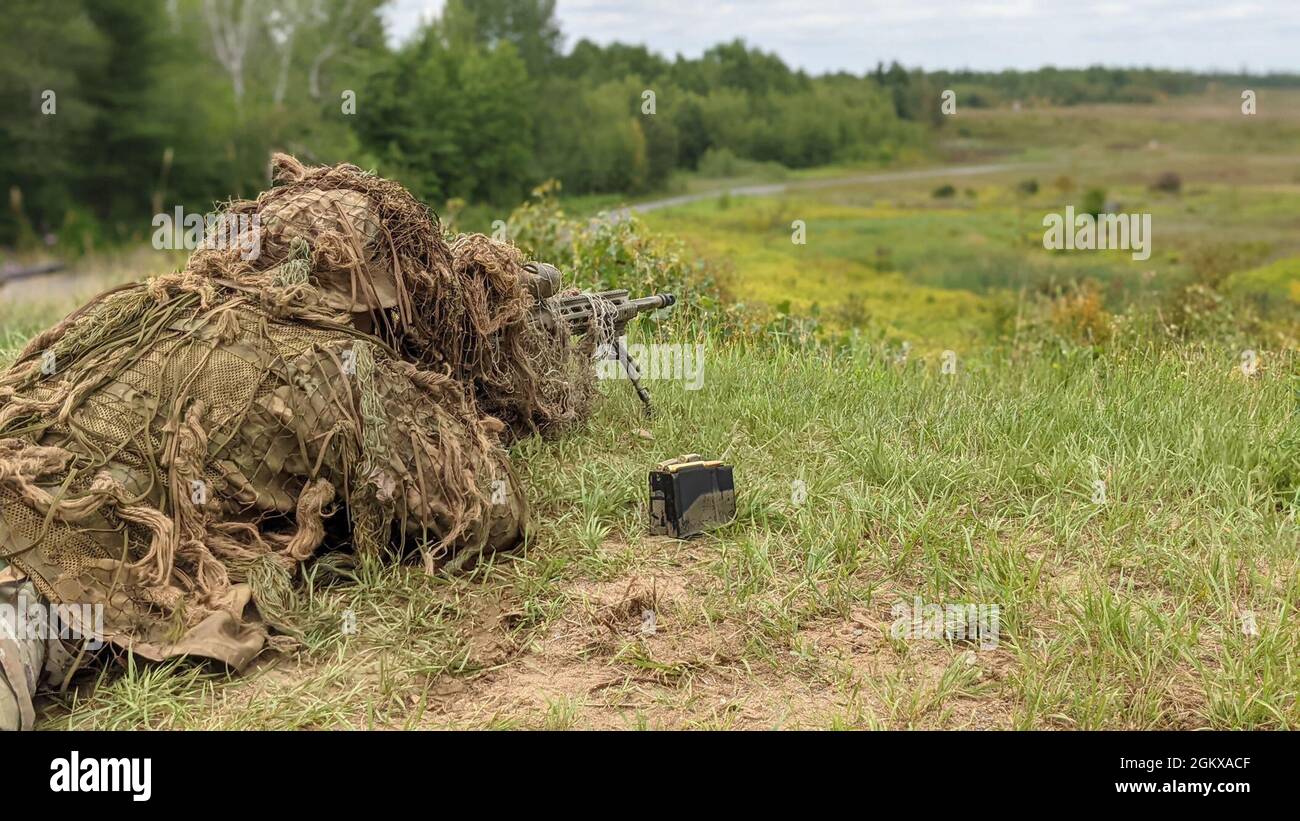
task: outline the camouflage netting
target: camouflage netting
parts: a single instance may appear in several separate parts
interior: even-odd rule
[[[448,246],[434,217],[401,186],[346,165],[309,168],[281,154],[272,162],[277,185],[254,200],[229,203],[223,214],[226,243],[198,249],[181,272],[107,292],[32,341],[0,382],[0,552],[57,603],[103,603],[108,640],[151,659],[191,653],[242,667],[271,641],[265,622],[278,624],[275,599],[303,563],[323,548],[346,547],[372,552],[418,546],[429,563],[459,567],[520,541],[527,511],[503,446],[516,435],[550,431],[586,417],[595,393],[588,351],[534,322],[517,250],[479,235],[460,235]]]

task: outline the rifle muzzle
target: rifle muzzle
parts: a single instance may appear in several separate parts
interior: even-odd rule
[[[632,300],[628,303],[637,309],[637,313],[660,309],[669,307],[675,304],[677,298],[672,294],[659,294]]]

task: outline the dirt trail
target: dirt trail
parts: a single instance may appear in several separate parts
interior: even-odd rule
[[[823,179],[804,180],[785,183],[758,184],[718,189],[674,196],[628,205],[625,210],[637,213],[653,211],[726,195],[738,197],[767,196],[789,192],[814,190],[854,185],[949,177],[961,177],[1029,169],[1041,166],[1035,163],[1011,164],[1004,163],[961,166],[947,166],[899,171],[873,173]]]

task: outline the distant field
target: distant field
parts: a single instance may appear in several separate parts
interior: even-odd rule
[[[1112,309],[1140,301],[1209,267],[1228,267],[1227,288],[1256,294],[1275,311],[1300,311],[1300,215],[1300,94],[1277,92],[1264,96],[1259,115],[1246,118],[1230,93],[1152,106],[1100,106],[1020,111],[959,111],[939,148],[953,159],[1023,164],[1021,169],[984,175],[829,188],[757,198],[718,197],[645,215],[652,228],[681,237],[696,251],[726,266],[730,291],[741,301],[798,313],[817,312],[830,325],[849,326],[871,322],[891,337],[947,348],[989,331],[994,299],[1012,292],[1089,278],[1100,284]],[[1046,251],[1042,245],[1044,214],[1082,207],[1093,188],[1116,212],[1152,214],[1151,259],[1137,262],[1128,251]],[[1151,185],[1166,171],[1178,174],[1183,187],[1176,193],[1153,191]],[[806,224],[806,245],[792,243],[792,222]],[[946,183],[953,187],[949,196],[934,195]]]

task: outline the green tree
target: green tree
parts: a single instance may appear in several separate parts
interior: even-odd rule
[[[108,49],[102,64],[84,72],[80,82],[82,96],[96,113],[80,144],[84,156],[97,158],[95,164],[78,176],[78,193],[102,221],[115,220],[119,233],[127,237],[147,225],[151,209],[151,191],[163,160],[167,121],[160,116],[159,78],[170,48],[163,29],[165,18],[162,0],[99,0],[86,6],[88,15],[105,40]]]
[[[36,242],[36,235],[59,231],[75,203],[73,179],[90,171],[80,150],[84,133],[99,112],[81,96],[81,79],[103,65],[106,47],[102,36],[77,0],[8,0],[4,13],[5,23],[0,28],[0,136],[0,179],[5,182],[0,194],[0,245]]]
[[[472,45],[448,46],[441,24],[431,24],[412,42],[395,54],[369,78],[356,119],[357,132],[376,154],[385,170],[401,179],[419,195],[434,202],[450,197],[505,202],[522,195],[528,182],[533,137],[529,112],[530,83],[522,60],[508,42],[489,48]]]
[[[633,105],[633,99],[639,100],[640,83],[636,81],[613,81],[588,89],[580,81],[558,81],[550,92],[569,101],[565,108],[546,108],[538,119],[538,162],[547,175],[558,177],[569,192],[618,191],[635,192],[644,190],[651,179],[646,137],[639,108]]]
[[[476,43],[491,50],[501,43],[510,43],[522,59],[531,77],[542,76],[559,56],[562,39],[562,34],[555,16],[556,0],[450,0],[444,10],[442,20],[447,29],[453,32],[472,32]]]

